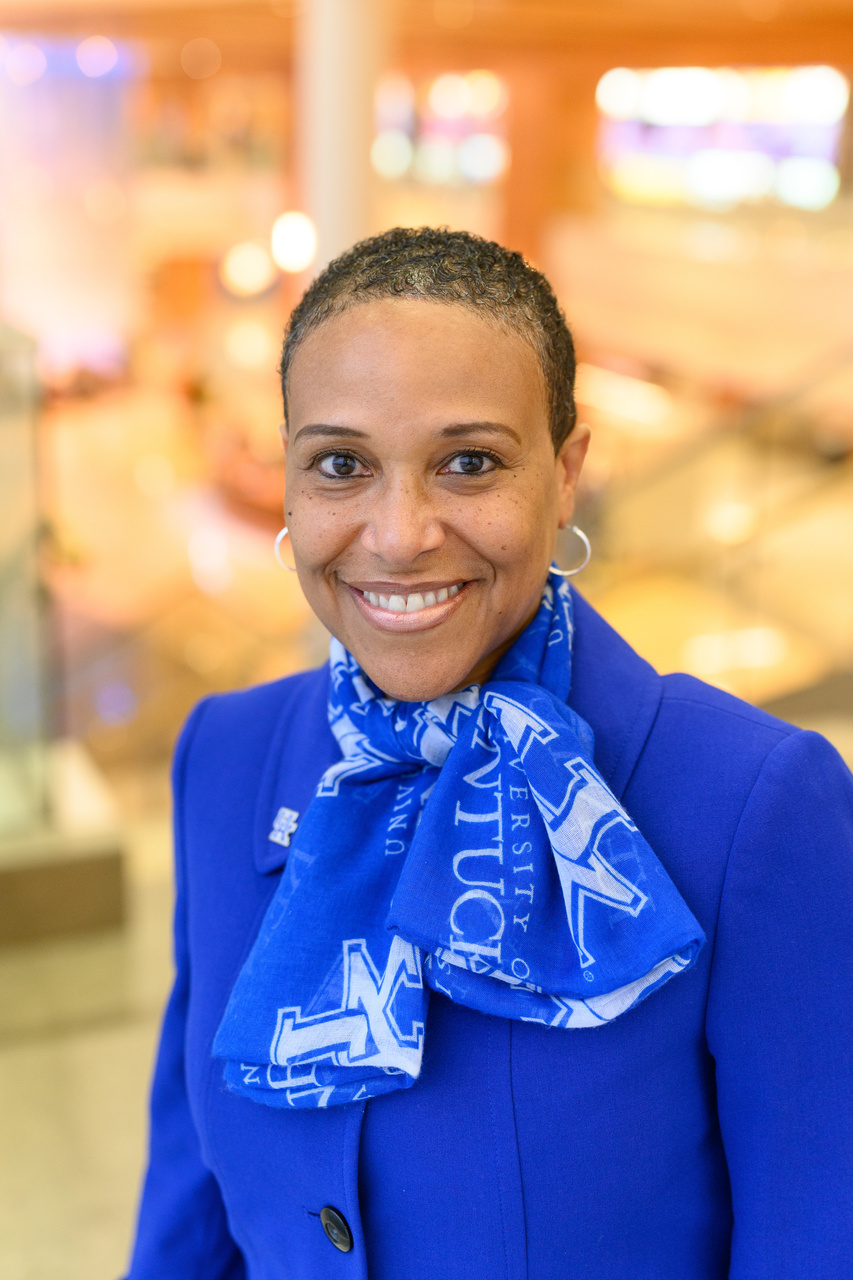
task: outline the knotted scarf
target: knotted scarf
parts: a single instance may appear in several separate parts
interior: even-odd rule
[[[566,704],[571,681],[572,605],[568,585],[549,578],[538,613],[485,683],[420,704],[386,699],[339,642],[332,640],[329,719],[343,757],[326,771],[296,833],[281,880],[233,991],[214,1043],[213,1055],[225,1059],[225,1080],[231,1090],[272,1106],[321,1107],[367,1098],[414,1084],[421,1067],[430,988],[483,1013],[567,1029],[597,1027],[621,1015],[694,961],[705,936],[662,865],[593,765],[593,733]]]

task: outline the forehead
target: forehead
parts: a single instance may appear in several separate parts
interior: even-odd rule
[[[404,402],[413,410],[420,409],[439,417],[448,413],[458,421],[461,414],[501,421],[498,411],[534,421],[548,416],[544,381],[538,356],[523,335],[466,305],[411,298],[360,301],[326,320],[306,336],[294,354],[288,377],[288,418],[311,417],[346,407],[349,413],[369,414]]]

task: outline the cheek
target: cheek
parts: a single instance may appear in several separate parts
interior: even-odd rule
[[[353,520],[345,504],[327,504],[316,494],[299,485],[298,481],[288,484],[286,492],[285,513],[293,544],[304,567],[319,571],[331,560],[335,558],[353,537]]]
[[[483,503],[469,526],[472,541],[477,541],[484,552],[497,563],[510,565],[529,565],[531,560],[544,546],[549,553],[556,526],[552,496],[537,476],[535,485],[524,473],[516,473],[511,482],[504,486],[494,501]]]

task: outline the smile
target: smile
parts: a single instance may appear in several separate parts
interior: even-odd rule
[[[473,586],[472,582],[458,580],[453,582],[423,584],[418,591],[407,589],[401,584],[395,592],[393,582],[379,582],[357,586],[351,583],[344,584],[360,613],[377,630],[395,633],[428,630],[441,624],[457,611]]]
[[[416,613],[452,598],[459,592],[461,584],[456,584],[436,590],[422,593],[397,594],[385,595],[368,591],[361,592],[370,604],[393,613]]]

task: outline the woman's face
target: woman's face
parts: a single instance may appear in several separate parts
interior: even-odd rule
[[[426,700],[484,678],[537,610],[558,530],[568,522],[588,439],[586,428],[576,428],[555,459],[551,438],[544,381],[537,356],[524,340],[460,306],[413,299],[382,299],[355,306],[312,331],[295,353],[289,376],[285,514],[301,585],[315,613],[388,696],[407,701]]]

